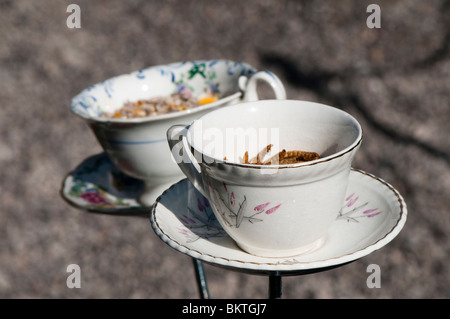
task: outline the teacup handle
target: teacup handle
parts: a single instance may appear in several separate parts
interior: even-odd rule
[[[187,142],[187,133],[190,125],[174,125],[168,129],[167,133],[167,137],[168,143],[174,159],[176,163],[189,180],[202,195],[206,197],[205,190],[204,190],[200,167],[197,161],[193,155],[190,151]]]
[[[258,100],[257,85],[257,81],[263,81],[268,83],[273,90],[275,94],[276,99],[286,99],[286,94],[285,89],[281,81],[276,75],[271,72],[267,71],[259,71],[254,74],[249,78],[242,76],[239,80],[239,84],[240,88],[244,91],[243,101],[254,101]]]

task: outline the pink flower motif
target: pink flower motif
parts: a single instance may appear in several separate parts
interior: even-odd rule
[[[281,205],[281,204],[278,205],[269,209],[264,213],[268,214],[271,214],[275,212]]]
[[[192,92],[183,84],[182,84],[177,87],[177,91],[182,97],[187,99],[191,97],[192,96]]]
[[[108,200],[107,202],[97,191],[93,190],[94,191],[91,190],[80,195],[80,197],[84,199],[86,201],[91,204],[97,205],[102,204],[108,204]]]
[[[184,215],[180,216],[181,221],[185,224],[195,224],[196,222],[196,221],[189,217],[183,214]]]
[[[346,212],[340,211],[338,218],[347,218],[347,220],[355,221],[359,218],[365,218],[363,217],[371,218],[378,215],[384,213],[377,208],[370,208],[365,210],[362,208],[369,204],[369,202],[365,202],[360,204]],[[342,209],[346,207],[350,207],[356,204],[361,198],[354,193],[352,193],[344,199],[346,200]]]
[[[370,218],[378,215],[382,213],[383,212],[379,211],[378,212],[367,215],[368,218]]]
[[[356,197],[352,199],[348,202],[347,207],[350,207],[356,203],[356,202],[359,198],[359,196]],[[353,194],[352,195],[353,197]]]
[[[345,200],[345,201],[349,201],[355,194],[356,193],[352,193],[352,194],[348,196]]]
[[[233,191],[230,196],[230,203],[233,207],[234,206],[236,201],[235,199],[235,195]]]
[[[363,214],[367,214],[366,215],[371,213],[377,210],[376,208],[374,209],[370,209],[363,211]]]
[[[203,196],[204,205],[205,207],[209,207],[210,205],[208,200],[204,197]]]
[[[188,230],[180,228],[178,228],[178,232],[183,235],[187,237],[188,235],[189,237],[189,233]]]
[[[205,210],[204,205],[203,207],[201,200],[200,202],[200,198],[197,198],[197,206],[200,212],[201,211],[203,212]]]
[[[270,203],[271,202],[268,202],[264,204],[261,204],[255,207],[254,210],[258,212],[262,212]]]

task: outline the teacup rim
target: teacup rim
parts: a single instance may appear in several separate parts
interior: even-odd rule
[[[257,68],[245,62],[219,58],[217,59],[201,59],[180,61],[163,64],[153,65],[137,70],[113,76],[96,83],[84,89],[73,97],[71,100],[71,112],[85,120],[101,123],[115,123],[122,124],[131,123],[144,123],[182,117],[186,115],[198,113],[206,110],[210,108],[214,108],[230,102],[243,96],[243,92],[241,88],[238,92],[234,92],[214,102],[199,106],[191,109],[153,116],[148,116],[136,118],[110,118],[98,116],[91,116],[77,112],[74,107],[75,101],[88,92],[93,88],[106,82],[112,80],[127,76],[134,77],[140,72],[147,70],[173,66],[189,63],[197,64],[198,63],[211,63],[216,62],[242,64],[254,72],[258,72]]]
[[[312,166],[323,163],[328,162],[337,158],[339,158],[351,152],[361,144],[363,138],[362,133],[355,145],[351,145],[347,148],[341,151],[316,160],[307,161],[305,162],[288,164],[276,165],[264,165],[252,164],[238,163],[226,160],[216,161],[218,163],[222,163],[231,166],[254,169],[265,170],[283,169],[310,166]]]
[[[292,168],[311,166],[331,161],[331,160],[342,157],[346,154],[351,152],[361,144],[364,136],[362,126],[356,118],[347,112],[336,107],[316,102],[304,100],[285,99],[286,102],[306,102],[304,103],[319,105],[327,107],[343,113],[352,119],[358,129],[358,136],[350,145],[338,152],[333,153],[325,157],[315,160],[298,163],[275,165],[262,165],[246,163],[239,163],[232,161],[212,157],[205,154],[196,148],[188,142],[191,150],[194,154],[194,150],[203,157],[206,156],[213,159],[213,163],[219,163],[236,167],[256,169],[261,170],[268,170]],[[264,102],[264,103],[275,102],[279,103],[281,100],[268,100],[264,100],[241,103],[238,106],[247,105]],[[206,114],[195,121],[201,120],[208,115]],[[193,123],[189,124],[190,129]]]

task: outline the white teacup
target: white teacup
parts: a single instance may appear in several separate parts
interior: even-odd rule
[[[189,126],[179,125],[171,127],[167,133],[170,148],[180,168],[197,189],[208,198],[215,215],[224,229],[242,249],[251,254],[268,257],[287,257],[309,252],[321,246],[326,239],[327,232],[335,220],[343,203],[348,183],[352,160],[362,141],[362,129],[357,120],[345,112],[336,108],[311,102],[287,100],[267,100],[245,103],[216,110],[197,119]],[[316,152],[320,155],[320,159],[307,162],[282,165],[241,164],[246,150],[252,158],[269,144],[273,144],[272,148]]]
[[[126,174],[145,181],[146,189],[141,196],[141,203],[148,205],[152,205],[157,196],[171,184],[184,176],[172,159],[167,145],[166,132],[172,125],[182,123],[188,124],[200,116],[220,107],[246,101],[258,99],[256,84],[259,80],[267,82],[273,90],[277,99],[282,99],[286,97],[283,85],[275,75],[267,71],[258,71],[246,63],[223,60],[213,60],[209,61],[192,61],[156,66],[112,78],[88,88],[73,98],[71,108],[75,114],[86,120],[102,147],[116,167]],[[181,90],[188,90],[196,97],[213,87],[219,95],[219,101],[182,111],[147,117],[126,119],[101,117],[103,112],[113,112],[122,107],[125,102],[161,96],[166,96]]]

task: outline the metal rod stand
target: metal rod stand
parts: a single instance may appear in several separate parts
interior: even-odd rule
[[[206,277],[206,273],[202,262],[194,258],[192,258],[194,266],[195,274],[198,287],[201,300],[202,299],[209,299],[210,297],[208,289]]]
[[[278,273],[273,274],[269,275],[269,299],[281,299],[282,295],[282,276]]]

